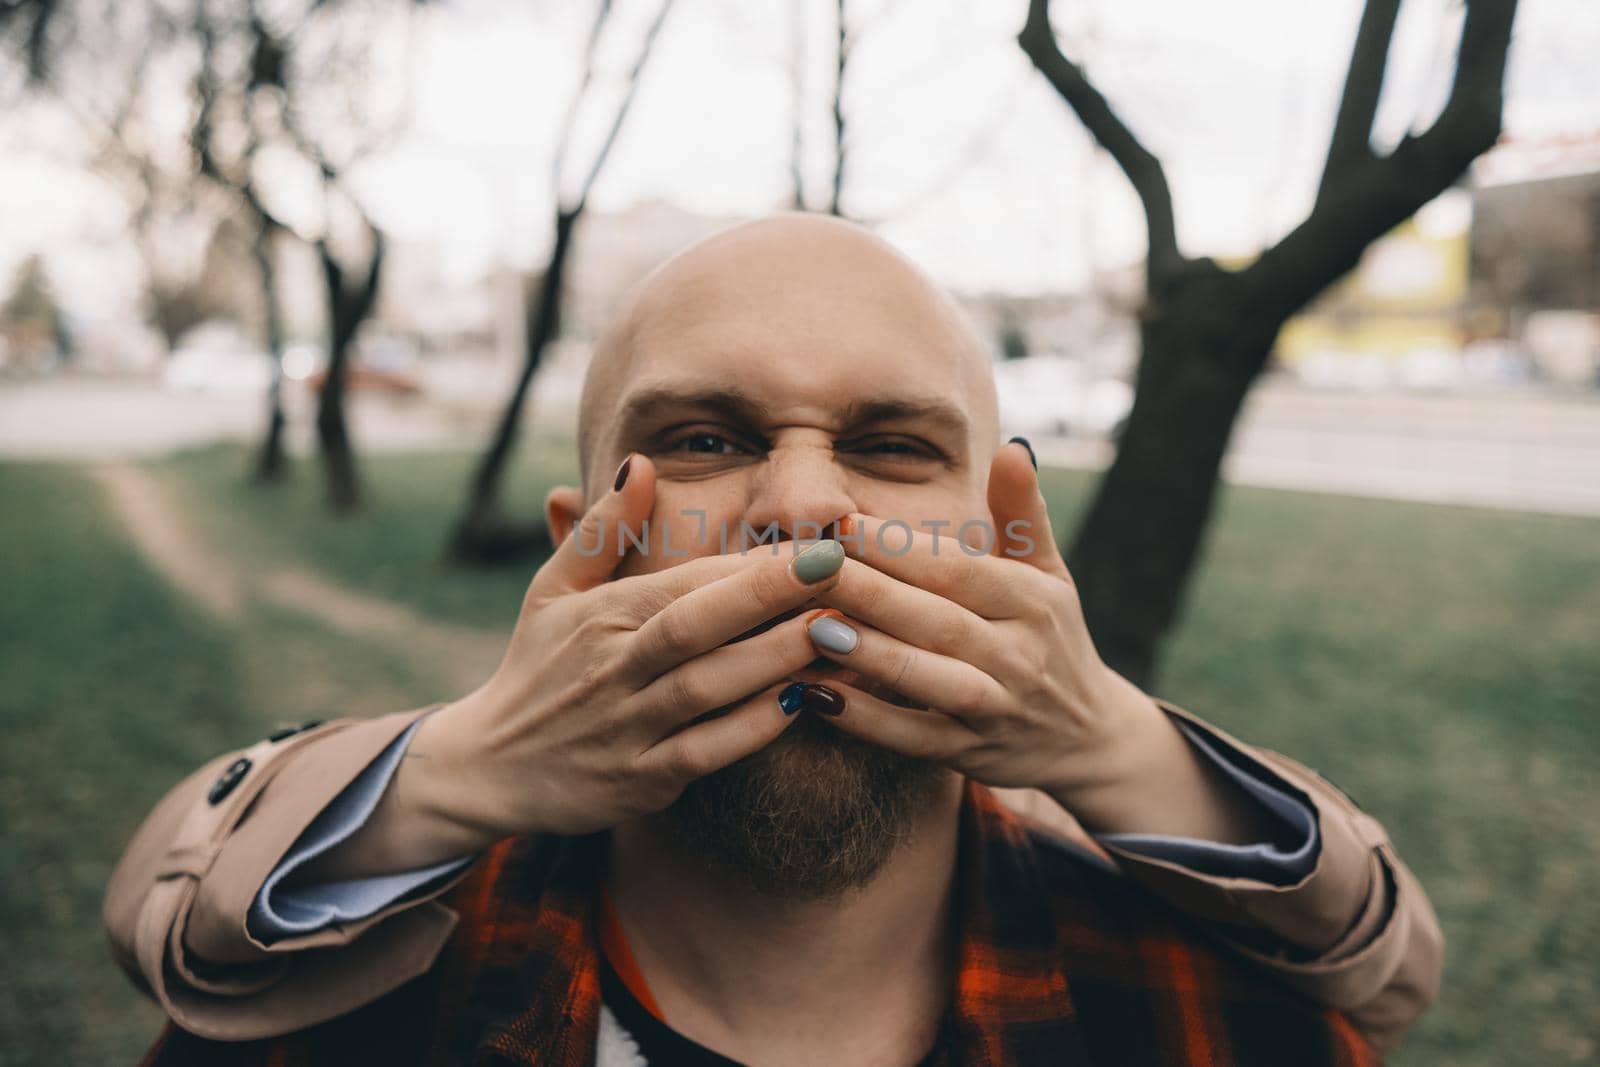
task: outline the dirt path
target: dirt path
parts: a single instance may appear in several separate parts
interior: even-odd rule
[[[99,466],[93,470],[132,541],[157,571],[211,616],[224,623],[237,624],[252,600],[271,604],[307,617],[341,633],[408,653],[421,652],[456,686],[472,686],[484,680],[497,665],[507,639],[504,634],[433,621],[398,603],[357,591],[299,567],[251,568],[204,543],[182,519],[182,512],[159,481],[137,466],[118,463]]]
[[[159,484],[145,472],[127,464],[109,464],[96,467],[93,472],[101,484],[130,538],[157,572],[209,614],[223,622],[237,622],[243,611],[244,597],[237,573],[192,534],[168,500]]]

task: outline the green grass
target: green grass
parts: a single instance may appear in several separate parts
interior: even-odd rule
[[[1600,1053],[1600,907],[1600,779],[1593,772],[1600,750],[1600,522],[1236,489],[1226,492],[1158,692],[1251,740],[1285,750],[1332,777],[1382,820],[1431,893],[1450,941],[1444,998],[1392,1060],[1410,1066],[1589,1063]],[[143,809],[183,772],[226,745],[257,736],[263,722],[328,708],[370,711],[431,696],[427,659],[338,641],[295,616],[255,613],[234,629],[219,629],[172,598],[106,525],[94,487],[65,468],[0,468],[4,737],[0,791],[0,929],[9,950],[0,986],[1,1063],[127,1062],[156,1022],[106,960],[97,926],[98,892],[115,853]],[[382,457],[365,462],[373,503],[357,518],[328,520],[309,466],[290,485],[263,491],[242,485],[240,453],[221,449],[180,457],[156,471],[183,494],[197,528],[253,565],[295,563],[454,622],[507,629],[533,566],[466,572],[442,564],[441,551],[469,467],[466,455]],[[571,470],[550,447],[513,477],[515,514],[536,515],[546,486]],[[1069,530],[1093,481],[1081,473],[1046,472],[1058,530]]]
[[[252,736],[235,691],[236,662],[229,642],[184,608],[110,529],[94,487],[70,469],[0,467],[0,529],[4,595],[0,597],[0,716],[5,729],[0,754],[0,925],[6,945],[0,990],[0,1063],[124,1063],[159,1027],[160,1013],[136,998],[109,959],[97,921],[100,894],[115,858],[141,813],[170,783],[218,750]]]
[[[211,535],[256,555],[263,561],[312,562],[351,587],[410,604],[436,619],[475,626],[504,627],[511,623],[538,562],[489,570],[456,567],[445,562],[444,547],[464,499],[475,456],[465,451],[378,457],[361,464],[369,506],[354,515],[331,521],[323,504],[318,470],[303,460],[290,483],[264,489],[241,479],[249,458],[236,448],[220,447],[182,455],[164,467],[198,504],[196,517]],[[541,518],[545,493],[553,484],[576,481],[576,459],[569,444],[536,439],[519,453],[506,478],[505,507],[518,520]]]
[[[120,535],[93,481],[71,466],[0,466],[0,768],[0,1066],[134,1063],[159,1029],[162,1017],[113,966],[99,923],[100,898],[112,865],[145,811],[178,779],[218,752],[256,740],[276,723],[332,714],[389,711],[435,698],[439,687],[427,666],[397,652],[337,639],[298,616],[259,611],[234,627],[220,627],[175,596]]]

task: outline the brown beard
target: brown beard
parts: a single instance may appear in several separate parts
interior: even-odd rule
[[[738,880],[757,893],[794,899],[826,899],[867,884],[912,833],[918,814],[927,810],[936,799],[945,772],[936,764],[907,757],[842,733],[807,711],[770,746],[690,784],[668,810],[666,822],[683,844],[724,875]]]

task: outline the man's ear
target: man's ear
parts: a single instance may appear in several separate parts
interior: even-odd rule
[[[561,485],[551,489],[547,495],[545,505],[547,527],[552,543],[558,546],[567,538],[585,510],[583,491],[577,487]]]

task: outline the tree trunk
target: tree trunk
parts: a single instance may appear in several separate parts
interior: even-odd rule
[[[357,510],[361,503],[361,488],[353,449],[348,432],[345,405],[348,362],[351,345],[360,326],[371,312],[375,303],[385,250],[381,233],[372,229],[373,248],[367,274],[359,288],[352,291],[346,287],[343,270],[325,239],[318,246],[328,298],[329,318],[329,352],[325,380],[319,399],[316,423],[325,476],[329,505],[337,514]]]
[[[1427,132],[1407,136],[1387,157],[1372,151],[1371,131],[1400,0],[1366,0],[1316,201],[1308,217],[1248,267],[1230,275],[1208,260],[1189,260],[1179,249],[1170,191],[1161,161],[1147,150],[1078,66],[1062,54],[1050,21],[1049,0],[1032,0],[1018,44],[1124,173],[1142,202],[1147,223],[1147,299],[1134,404],[1111,466],[1102,479],[1067,557],[1097,649],[1108,664],[1145,689],[1152,688],[1160,641],[1176,619],[1191,569],[1201,547],[1232,427],[1250,387],[1265,366],[1282,323],[1357,264],[1365,249],[1457,180],[1472,161],[1494,144],[1501,130],[1502,86],[1516,0],[1467,0],[1451,91],[1444,108]]]
[[[358,509],[361,502],[360,484],[353,451],[348,433],[344,403],[344,377],[342,369],[348,347],[347,343],[330,351],[328,374],[319,400],[316,424],[324,471],[328,503],[335,512],[344,513]]]
[[[1112,464],[1100,482],[1066,558],[1077,585],[1089,630],[1104,661],[1146,690],[1154,684],[1158,645],[1180,611],[1188,577],[1199,552],[1219,485],[1218,476],[1234,422],[1250,387],[1269,356],[1282,319],[1246,309],[1238,281],[1206,261],[1196,261],[1190,274],[1153,302],[1141,329],[1143,349],[1133,405]]]
[[[277,483],[284,480],[288,472],[284,441],[286,420],[282,402],[284,341],[282,316],[278,305],[275,267],[272,256],[274,238],[270,228],[264,227],[257,237],[254,250],[260,274],[266,341],[273,368],[268,391],[268,414],[266,431],[255,463],[254,478],[259,483]]]
[[[451,555],[462,562],[495,563],[526,556],[544,546],[547,537],[542,522],[516,524],[505,517],[500,503],[505,470],[519,436],[528,391],[548,344],[558,335],[564,275],[578,211],[558,211],[555,222],[555,241],[537,296],[527,315],[524,363],[513,391],[503,412],[490,445],[481,459],[471,483],[467,506],[451,540]]]

